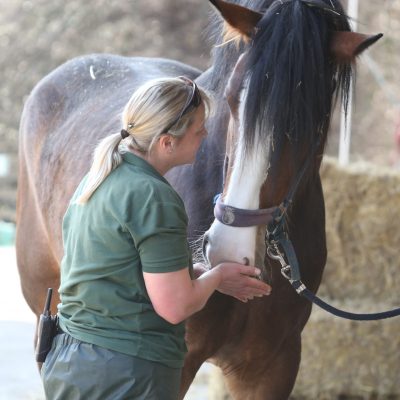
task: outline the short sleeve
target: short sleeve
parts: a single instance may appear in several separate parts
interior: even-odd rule
[[[173,272],[190,266],[190,251],[187,244],[187,216],[183,206],[178,203],[172,202],[162,202],[149,202],[135,214],[133,222],[128,227],[140,257],[143,272],[154,273]]]

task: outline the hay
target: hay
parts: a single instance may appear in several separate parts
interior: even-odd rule
[[[357,163],[341,169],[334,159],[325,158],[321,170],[326,206],[326,223],[328,258],[323,280],[319,294],[340,299],[357,299],[365,296],[377,301],[400,303],[400,261],[399,257],[400,235],[400,174],[391,170],[379,168],[367,163]]]
[[[319,294],[337,307],[354,312],[375,312],[400,307],[400,173],[365,163],[358,163],[345,167],[339,167],[335,159],[325,158],[321,170],[326,207],[326,224],[328,259]],[[315,307],[303,334],[302,364],[293,394],[295,399],[307,399],[324,400],[341,398],[374,399],[400,399],[400,318],[375,322],[351,322],[334,317]]]
[[[365,163],[357,163],[341,169],[332,158],[325,158],[321,169],[326,207],[328,259],[319,295],[337,307],[354,312],[375,312],[400,307],[400,174]],[[339,319],[315,307],[303,333],[302,363],[292,398],[298,400],[332,400],[336,399],[379,400],[400,400],[400,317],[378,322],[355,322]],[[210,388],[210,399],[219,400],[228,398],[222,384],[217,382],[221,375],[213,372]],[[211,384],[216,388],[214,393]]]
[[[293,399],[322,400],[345,399],[369,400],[400,399],[400,318],[377,322],[356,322],[344,320],[333,317],[314,307],[311,317],[303,333],[302,363],[293,394]],[[378,307],[382,309],[390,308],[390,304],[380,302],[376,307],[368,303],[368,298],[362,300],[346,302],[342,301],[332,302],[336,306],[351,310],[358,310],[362,309],[366,312],[373,312]]]

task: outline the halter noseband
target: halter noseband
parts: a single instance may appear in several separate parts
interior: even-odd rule
[[[234,227],[246,227],[264,225],[269,226],[276,216],[275,214],[280,208],[275,206],[270,208],[253,210],[243,209],[230,206],[223,203],[220,194],[216,201],[214,209],[214,215],[217,220],[226,225]]]

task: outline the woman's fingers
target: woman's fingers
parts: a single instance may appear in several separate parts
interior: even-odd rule
[[[254,295],[260,294],[269,295],[271,292],[271,286],[264,282],[260,280],[258,280],[248,276],[244,276],[243,278],[244,284],[244,288],[246,288],[250,290],[254,293]]]
[[[259,277],[261,275],[261,271],[259,268],[251,266],[241,265],[240,265],[239,269],[240,269],[241,274],[255,277]]]
[[[262,297],[271,293],[271,287],[263,281],[256,279],[261,273],[260,269],[253,266],[247,266],[242,264],[230,263],[223,263],[216,267],[220,269],[222,276],[222,281],[218,289],[222,293],[235,297],[241,301],[246,302],[250,299],[254,299],[256,297]]]

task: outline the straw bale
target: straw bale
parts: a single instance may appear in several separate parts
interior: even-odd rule
[[[376,301],[400,303],[399,293],[400,283],[400,174],[392,170],[377,167],[367,163],[356,163],[344,168],[338,166],[336,161],[331,158],[325,158],[321,170],[326,207],[326,223],[328,258],[323,280],[319,294],[333,298],[349,299],[367,296]]]
[[[327,400],[340,399],[375,400],[400,399],[400,318],[374,322],[357,322],[340,319],[332,316],[314,306],[311,317],[303,333],[302,362],[293,395],[293,399],[300,400]],[[333,305],[350,310],[358,310],[362,309],[366,312],[372,312],[376,310],[377,304],[368,303],[368,298],[355,301],[332,301]],[[379,303],[378,307],[385,310],[391,308],[389,303]]]

